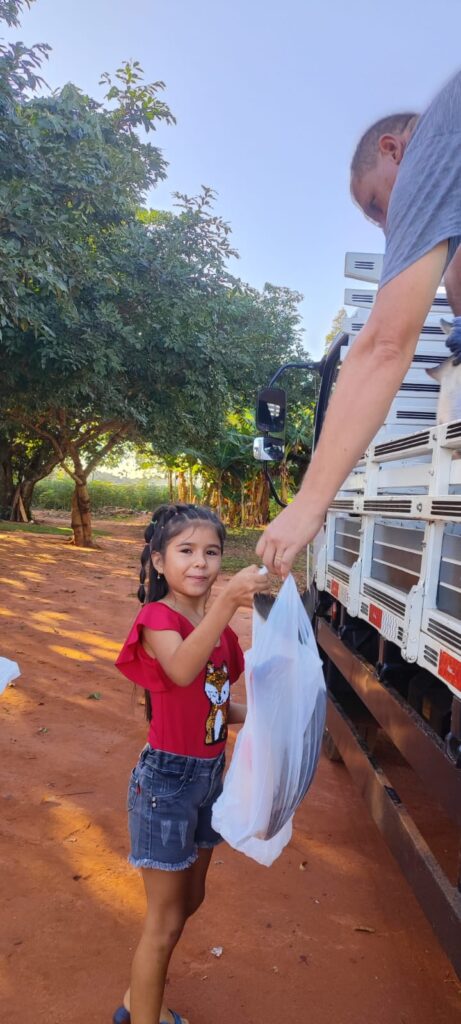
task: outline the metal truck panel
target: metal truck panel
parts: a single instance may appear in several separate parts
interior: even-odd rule
[[[370,309],[373,304],[377,293],[376,289],[365,289],[358,287],[345,289],[344,299],[345,305],[366,309]],[[431,307],[431,312],[437,313],[441,316],[451,316],[452,312],[451,308],[447,300],[445,291],[444,290],[436,294]]]
[[[326,517],[324,545],[317,560],[316,580],[321,593],[315,629],[325,660],[329,693],[328,733],[364,795],[373,816],[402,867],[441,942],[461,977],[461,896],[424,841],[394,788],[356,725],[361,716],[375,729],[380,726],[451,820],[461,825],[461,421],[436,425],[438,390],[424,370],[449,357],[439,319],[448,310],[445,294],[439,290],[423,327],[412,363],[381,429],[334,499]],[[338,352],[343,362],[366,320],[376,292],[359,286],[346,290],[346,302],[357,306],[344,327],[323,378],[316,424],[316,443],[338,368]],[[360,281],[378,283],[382,268],[382,256],[350,252],[346,257],[346,274]]]

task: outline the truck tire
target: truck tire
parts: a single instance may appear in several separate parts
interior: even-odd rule
[[[336,762],[342,762],[342,758],[340,753],[334,742],[331,734],[327,728],[325,728],[323,736],[322,746],[322,750],[325,756],[329,761]]]

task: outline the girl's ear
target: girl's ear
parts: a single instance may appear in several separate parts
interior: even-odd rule
[[[153,552],[151,555],[152,564],[154,568],[159,575],[163,575],[163,560],[162,555],[158,552]]]

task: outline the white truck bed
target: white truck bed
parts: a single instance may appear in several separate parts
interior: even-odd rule
[[[364,619],[400,648],[403,659],[420,665],[446,684],[455,696],[461,696],[461,421],[436,426],[438,386],[424,370],[449,355],[439,321],[448,309],[444,291],[439,291],[423,328],[412,365],[390,409],[388,417],[366,454],[338,493],[327,515],[325,542],[316,559],[317,589],[331,593],[352,616]],[[340,354],[343,360],[369,313],[375,292],[355,288],[346,290],[346,304],[356,299],[358,306],[343,328],[349,337]],[[381,271],[382,256],[352,253],[346,255],[346,275],[375,283]]]

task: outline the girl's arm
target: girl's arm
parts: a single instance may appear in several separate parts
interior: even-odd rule
[[[185,687],[190,685],[204,667],[213,649],[217,644],[222,633],[239,606],[252,607],[254,593],[269,590],[270,586],[268,575],[261,575],[258,566],[250,566],[236,574],[216,598],[212,606],[201,622],[185,640],[176,631],[157,631],[143,627],[143,645],[149,654],[158,660],[168,677],[179,686]]]
[[[228,724],[240,724],[244,722],[246,717],[247,711],[247,706],[244,704],[238,703],[231,701],[229,711]]]

